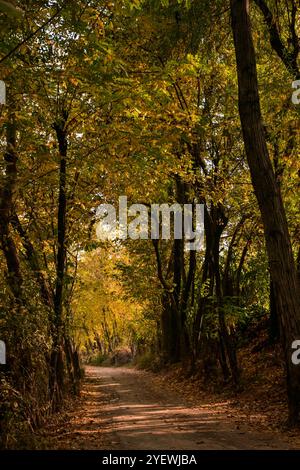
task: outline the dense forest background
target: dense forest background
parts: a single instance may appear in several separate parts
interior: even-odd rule
[[[287,377],[287,406],[290,424],[298,422],[300,408],[300,369],[291,360],[293,341],[300,339],[299,277],[300,273],[299,162],[299,128],[300,104],[292,103],[292,83],[299,79],[300,9],[298,0],[167,1],[143,0],[16,1],[0,1],[0,78],[6,85],[6,104],[0,106],[1,151],[0,190],[0,303],[0,338],[7,346],[7,364],[0,366],[1,446],[15,447],[20,435],[40,426],[51,413],[61,409],[68,394],[79,394],[82,373],[81,359],[102,362],[122,348],[146,366],[158,369],[173,363],[183,363],[186,372],[229,383],[239,391],[243,386],[243,368],[239,360],[239,350],[258,326],[266,330],[265,342],[280,348],[282,365]],[[129,204],[198,203],[205,204],[205,245],[202,251],[185,251],[184,240],[144,240],[100,241],[96,234],[98,205],[106,202],[118,206],[119,195],[126,195]]]

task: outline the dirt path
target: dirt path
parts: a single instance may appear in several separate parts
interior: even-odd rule
[[[226,403],[218,403],[194,407],[186,404],[180,395],[159,385],[152,380],[151,375],[131,368],[119,368],[87,367],[86,372],[86,381],[84,389],[81,408],[71,416],[70,420],[50,437],[49,448],[123,450],[128,449],[173,450],[214,449],[287,449],[291,448],[286,440],[282,440],[278,434],[255,433],[248,429],[246,425],[237,424],[233,416],[229,416]]]

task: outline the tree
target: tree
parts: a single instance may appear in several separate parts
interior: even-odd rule
[[[289,419],[292,424],[298,422],[300,410],[300,369],[291,362],[291,345],[295,338],[300,337],[300,320],[299,287],[290,239],[286,216],[280,189],[276,183],[275,175],[269,155],[263,124],[259,98],[255,51],[252,38],[250,18],[250,0],[231,0],[232,27],[236,54],[239,94],[239,109],[245,147],[253,185],[260,209],[264,226],[265,238],[274,290],[277,311],[279,316],[287,374],[287,383],[289,406]]]

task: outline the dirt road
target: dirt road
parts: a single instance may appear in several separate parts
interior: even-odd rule
[[[211,449],[215,450],[234,449],[290,449],[288,441],[281,439],[279,434],[257,433],[249,429],[246,424],[237,423],[232,415],[228,418],[228,409],[223,402],[194,407],[185,403],[180,395],[154,382],[149,374],[130,368],[87,367],[86,372],[86,381],[83,393],[82,405],[60,431],[51,437],[51,448],[80,449],[106,449],[118,450],[133,449],[168,450]]]

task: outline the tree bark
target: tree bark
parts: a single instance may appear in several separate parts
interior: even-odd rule
[[[66,124],[67,116],[63,115],[63,117],[53,125],[56,132],[59,146],[60,161],[59,180],[58,214],[57,221],[57,249],[56,272],[56,282],[54,299],[55,321],[58,332],[61,328],[62,316],[63,286],[64,282],[66,249],[65,245],[66,223],[66,168],[67,146],[67,139]]]
[[[11,115],[10,121],[7,125],[7,149],[4,155],[4,159],[6,164],[6,172],[3,187],[1,188],[0,201],[0,238],[1,248],[3,251],[7,267],[7,282],[18,306],[22,306],[24,302],[22,287],[23,282],[17,250],[15,243],[11,234],[10,224],[11,220],[17,176],[17,164],[16,141],[16,129],[13,117]]]
[[[66,192],[66,168],[67,146],[67,135],[66,124],[68,116],[67,113],[63,112],[61,118],[54,123],[53,127],[56,132],[59,148],[60,163],[59,174],[58,216],[57,217],[57,248],[56,271],[56,277],[54,297],[53,343],[50,364],[51,369],[50,386],[50,391],[52,396],[53,408],[58,409],[61,405],[64,383],[64,370],[63,347],[63,304],[64,282],[66,259],[66,248],[65,244],[66,228],[66,209],[67,205]]]

